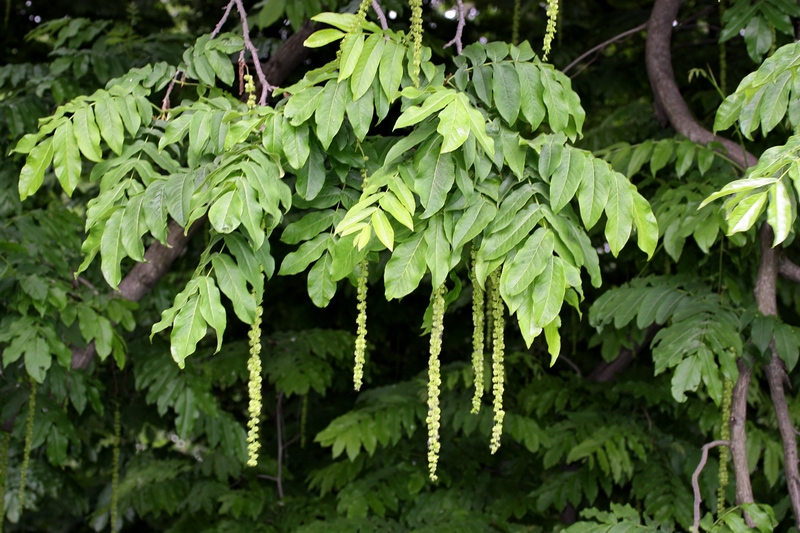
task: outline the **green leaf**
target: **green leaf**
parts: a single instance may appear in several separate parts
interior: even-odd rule
[[[792,73],[788,70],[781,73],[773,82],[768,84],[760,110],[761,117],[762,133],[765,135],[777,126],[784,117],[788,106],[789,98],[789,94],[792,84]]]
[[[315,112],[315,120],[317,137],[322,145],[323,149],[327,150],[333,139],[339,131],[342,125],[346,108],[346,103],[352,99],[352,96],[348,84],[330,80],[326,84],[320,97],[319,105]]]
[[[52,363],[52,357],[50,348],[44,338],[37,336],[26,347],[24,354],[24,361],[26,370],[30,377],[40,384],[44,382],[46,374]]]
[[[567,106],[567,98],[564,89],[558,81],[552,68],[542,68],[540,77],[543,87],[543,100],[547,109],[548,115],[548,121],[553,132],[558,132],[566,130],[568,124],[569,114],[569,110]]]
[[[548,352],[551,356],[550,367],[554,365],[557,360],[561,350],[561,339],[559,331],[561,323],[560,318],[556,317],[552,322],[543,328],[544,330],[546,340],[548,347]]]
[[[403,60],[406,50],[390,39],[385,45],[381,56],[379,70],[379,79],[381,87],[389,100],[393,100],[403,76]]]
[[[206,323],[202,316],[200,309],[200,297],[197,295],[192,295],[183,307],[182,305],[173,323],[173,329],[170,336],[170,352],[174,361],[178,364],[179,368],[185,368],[185,359],[196,351],[196,345],[206,335]]]
[[[574,196],[582,182],[585,170],[586,162],[586,158],[581,151],[573,149],[565,149],[562,154],[560,163],[551,178],[550,185],[550,199],[551,207],[554,213],[558,213]]]
[[[470,206],[457,221],[453,231],[452,242],[455,249],[459,249],[472,240],[479,234],[494,220],[497,213],[497,209],[493,203],[488,201],[482,196],[479,200]]]
[[[312,239],[341,220],[343,215],[337,210],[327,209],[328,210],[314,211],[309,213],[299,220],[288,225],[284,230],[281,236],[281,241],[290,244],[296,244],[300,242]]]
[[[525,63],[516,63],[516,67],[520,82],[521,111],[526,120],[531,126],[533,130],[538,128],[545,116],[546,110],[543,100],[544,89],[540,77],[540,70],[532,63],[523,62]]]
[[[364,35],[360,30],[352,33],[348,33],[344,38],[342,42],[339,70],[338,82],[342,82],[352,75],[360,57],[364,44]]]
[[[390,213],[396,220],[413,231],[414,229],[412,214],[408,212],[406,208],[391,191],[387,191],[380,199],[379,202],[380,206],[386,211]]]
[[[53,137],[49,137],[34,147],[27,156],[25,164],[20,172],[18,188],[21,200],[25,200],[29,196],[36,192],[41,187],[46,169],[50,166],[54,154],[53,141]]]
[[[392,252],[394,245],[394,231],[389,221],[384,212],[380,209],[376,209],[372,214],[371,221],[373,230],[380,241]]]
[[[633,198],[631,192],[631,185],[624,177],[616,172],[611,173],[609,197],[605,210],[607,217],[605,232],[612,254],[616,257],[629,238],[632,225]]]
[[[506,163],[519,180],[524,179],[525,160],[527,153],[527,143],[524,145],[519,144],[522,138],[517,132],[513,132],[503,128],[500,135],[502,147],[503,157]]]
[[[678,177],[682,177],[691,167],[696,149],[695,143],[689,140],[684,140],[679,143],[676,150],[676,170]]]
[[[386,265],[384,278],[386,299],[390,300],[408,295],[417,288],[426,270],[426,262],[427,244],[423,237],[423,232],[417,232],[410,240],[398,245]]]
[[[220,233],[230,233],[240,226],[242,219],[243,204],[241,198],[234,189],[225,193],[216,200],[208,211],[209,221],[216,231]]]
[[[292,275],[301,272],[320,257],[328,247],[332,236],[328,233],[324,233],[318,235],[313,239],[304,243],[294,252],[287,254],[282,263],[279,271],[279,275]]]
[[[793,228],[793,225],[796,217],[795,212],[795,205],[782,178],[769,188],[769,202],[767,208],[767,221],[774,231],[773,247],[787,239]]]
[[[681,403],[686,400],[685,391],[697,391],[702,375],[701,364],[697,356],[692,355],[682,360],[675,369],[672,379],[672,394],[674,399]]]
[[[106,281],[112,288],[116,290],[121,279],[121,269],[120,264],[125,255],[121,242],[123,230],[122,223],[122,219],[124,211],[121,207],[116,209],[106,223],[100,242],[101,264],[101,270]]]
[[[288,101],[284,109],[284,116],[289,119],[292,126],[298,126],[307,121],[313,115],[320,103],[323,87],[310,87],[291,96]]]
[[[318,48],[326,45],[332,42],[342,39],[346,34],[339,30],[331,28],[324,28],[326,29],[319,30],[315,32],[304,41],[303,45],[308,48]]]
[[[535,323],[541,327],[554,321],[558,315],[562,306],[566,289],[566,281],[564,269],[560,258],[551,255],[548,259],[544,269],[536,278],[533,283],[533,318]]]
[[[53,161],[55,173],[60,183],[66,194],[70,197],[80,181],[82,168],[80,153],[77,143],[74,136],[72,122],[66,121],[55,130],[53,137]]]
[[[445,204],[447,197],[455,182],[455,162],[452,153],[442,153],[439,149],[439,140],[437,139],[420,149],[415,158],[417,170],[414,186],[416,191],[425,210],[421,217],[429,218],[441,209]]]
[[[738,203],[733,209],[728,217],[729,228],[728,236],[742,231],[746,231],[753,226],[763,211],[768,195],[768,191],[761,191],[747,196]]]
[[[358,99],[347,103],[346,108],[346,115],[355,134],[359,141],[363,141],[369,132],[374,114],[373,92],[368,92]]]
[[[204,56],[207,60],[216,76],[218,78],[226,85],[232,85],[235,77],[233,65],[229,57],[220,50],[206,50]]]
[[[226,254],[214,254],[212,257],[212,264],[217,280],[219,287],[225,295],[229,298],[233,305],[234,311],[238,318],[243,322],[251,325],[255,317],[255,309],[257,304],[255,295],[248,291],[245,277],[240,267]]]
[[[478,252],[478,257],[486,261],[489,261],[503,257],[520,242],[529,235],[531,231],[544,215],[540,204],[531,203],[519,211],[514,217],[512,221],[509,225],[485,238]]]
[[[307,285],[308,293],[314,305],[321,308],[326,307],[336,292],[336,283],[332,278],[330,273],[332,262],[331,254],[326,252],[315,264],[310,270],[308,274]]]
[[[374,33],[367,38],[365,42],[361,53],[355,66],[351,79],[352,100],[360,99],[372,86],[375,78],[378,72],[385,43],[384,35],[379,33]]]
[[[166,243],[167,237],[167,205],[165,188],[166,180],[157,180],[149,185],[144,193],[143,203],[144,219],[145,223],[151,234],[163,244]]]
[[[646,253],[649,260],[655,251],[659,234],[658,224],[649,204],[645,198],[635,190],[631,192],[633,203],[632,208],[632,218],[633,224],[637,231],[637,243],[640,249]]]
[[[613,178],[608,164],[601,160],[591,157],[587,159],[578,192],[578,198],[581,217],[586,228],[591,229],[597,222],[601,216],[607,204],[610,190],[609,183]]]
[[[721,190],[714,193],[707,197],[700,205],[698,209],[702,208],[711,202],[719,198],[730,195],[753,190],[759,188],[772,185],[778,181],[778,178],[772,177],[764,177],[762,178],[747,178],[734,181],[727,184]]]
[[[397,120],[393,128],[396,129],[408,127],[418,123],[444,108],[454,100],[456,96],[456,91],[445,88],[437,90],[426,98],[420,106],[414,106],[410,107],[403,112]]]
[[[431,273],[433,286],[437,287],[444,283],[451,268],[452,256],[452,251],[449,243],[446,238],[442,216],[436,216],[430,219],[428,227],[425,231],[425,240],[427,250],[425,256],[428,267]]]
[[[259,249],[264,242],[265,238],[264,228],[262,230],[262,222],[264,214],[258,201],[256,191],[244,180],[238,180],[236,193],[242,206],[242,210],[240,216],[241,222],[247,230],[247,232],[253,244],[253,249]]]
[[[94,111],[96,120],[102,137],[114,153],[120,155],[122,152],[124,137],[124,128],[122,120],[115,106],[110,98],[100,98],[95,103]]]
[[[493,63],[493,81],[492,86],[495,105],[500,114],[509,125],[513,125],[516,121],[520,110],[521,102],[521,93],[520,80],[516,69],[511,63],[505,62]]]
[[[144,198],[144,194],[140,193],[130,198],[127,205],[125,207],[121,222],[121,243],[127,255],[136,261],[144,262],[144,247],[141,238],[146,231]]]
[[[81,106],[74,114],[72,118],[73,124],[73,133],[81,153],[89,160],[95,162],[101,161],[102,157],[102,153],[100,147],[100,133],[96,124],[94,113],[91,107],[87,106]]]
[[[552,255],[554,247],[554,237],[551,230],[544,228],[538,228],[525,242],[518,250],[512,261],[504,264],[501,280],[501,290],[510,297],[523,292],[545,269]]]
[[[308,157],[310,152],[308,126],[304,123],[297,127],[284,123],[282,129],[282,151],[291,167],[296,170],[301,168],[304,164]]]
[[[469,136],[470,128],[468,102],[463,94],[460,94],[439,113],[439,124],[436,131],[443,137],[442,152],[451,152],[462,146]]]
[[[199,296],[199,309],[203,319],[215,330],[217,338],[217,345],[215,353],[219,352],[221,348],[227,321],[226,313],[221,301],[220,292],[213,278],[206,276],[202,276],[198,278]]]
[[[775,342],[775,348],[779,357],[786,363],[787,369],[790,373],[794,369],[798,360],[798,353],[800,350],[800,340],[794,328],[787,324],[780,323],[775,325],[773,333]]]

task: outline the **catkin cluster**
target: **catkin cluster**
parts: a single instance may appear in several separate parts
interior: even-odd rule
[[[357,280],[357,308],[358,312],[356,321],[357,327],[357,333],[355,345],[354,384],[355,390],[360,390],[363,378],[363,369],[365,361],[367,327],[366,329],[367,311],[367,305],[366,301],[367,293],[368,267],[368,262],[366,259],[360,263]]]
[[[472,406],[471,413],[476,414],[479,412],[484,391],[484,325],[485,321],[484,306],[484,291],[477,281],[475,274],[476,251],[472,250],[472,268],[470,274],[473,289],[472,300],[473,330],[473,344],[472,363],[474,378],[474,385],[475,389],[472,401]]]
[[[249,414],[247,442],[248,446],[248,466],[257,466],[258,452],[260,447],[259,434],[259,425],[262,408],[262,393],[261,388],[262,384],[261,367],[261,319],[263,312],[263,307],[260,303],[256,308],[255,317],[248,334],[249,338],[250,354],[248,362],[249,380],[248,384],[249,400],[248,412]]]
[[[110,523],[112,533],[118,532],[118,511],[119,489],[120,455],[121,431],[121,418],[119,404],[117,403],[114,414],[114,432],[113,455],[112,486],[110,512]]]
[[[255,107],[256,103],[256,95],[255,97],[256,88],[253,76],[248,73],[243,76],[245,83],[245,91],[248,95],[247,106],[251,110]]]
[[[441,365],[439,359],[441,353],[445,304],[444,297],[445,285],[441,284],[434,292],[432,296],[432,304],[433,308],[430,341],[428,372],[428,414],[426,420],[428,431],[428,462],[430,479],[434,482],[438,479],[436,475],[440,449],[440,440],[439,433],[440,429],[441,411],[439,402],[441,382]]]
[[[410,35],[413,45],[413,61],[412,68],[410,75],[415,87],[419,87],[419,75],[421,66],[422,52],[422,36],[423,32],[422,25],[422,0],[410,0],[409,4],[411,9],[411,16]]]
[[[728,462],[730,451],[729,446],[720,446],[720,454],[718,476],[718,488],[717,492],[718,500],[718,516],[722,514],[725,509],[726,500],[725,495],[729,480],[728,475]],[[725,379],[724,383],[721,410],[721,439],[730,441],[730,423],[733,382],[729,379]]]
[[[19,501],[20,509],[24,509],[24,495],[26,487],[26,480],[30,459],[32,444],[36,403],[37,383],[31,379],[31,390],[28,405],[28,414],[26,424],[26,429],[23,456],[21,468],[19,494]]]
[[[546,14],[548,18],[545,33],[543,47],[543,61],[546,60],[551,50],[552,42],[556,32],[557,19],[559,11],[559,7],[558,0],[547,0],[547,7]]]
[[[519,42],[519,32],[521,12],[521,0],[515,0],[513,9],[512,30],[512,39],[511,41],[513,45],[517,45]]]
[[[490,448],[492,454],[496,453],[500,446],[504,417],[505,413],[503,409],[504,377],[504,305],[500,293],[500,273],[499,269],[490,275],[490,297],[492,304],[493,337],[492,362],[493,403],[494,419]]]

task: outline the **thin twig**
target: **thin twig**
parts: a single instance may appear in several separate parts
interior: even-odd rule
[[[559,355],[559,360],[562,360],[569,366],[574,370],[578,377],[582,377],[582,374],[579,367],[572,361],[567,357],[564,355]]]
[[[779,272],[781,276],[793,282],[800,283],[800,265],[798,265],[792,261],[785,257],[782,257],[779,267]]]
[[[371,6],[375,12],[378,19],[381,27],[384,31],[388,29],[388,24],[385,16],[380,5],[377,0],[372,0]]]
[[[258,52],[250,39],[247,15],[245,9],[241,0],[232,0],[236,5],[238,12],[240,16],[243,36],[246,48],[250,53],[255,65],[255,69],[262,86],[261,95],[259,101],[259,105],[266,106],[268,94],[275,88],[269,84],[264,74]]]
[[[282,468],[284,447],[282,433],[283,435],[282,427],[283,411],[282,406],[283,392],[281,391],[277,393],[276,412],[276,422],[278,446],[277,459],[277,476],[275,480],[277,485],[278,493],[280,502],[284,499],[284,493],[282,483]]]
[[[444,45],[444,49],[454,44],[456,45],[457,54],[461,55],[463,46],[462,41],[463,30],[465,26],[465,17],[464,6],[462,0],[456,0],[458,15],[458,22],[455,37],[450,41]]]
[[[581,55],[564,68],[563,67],[562,72],[566,73],[587,57],[602,50],[613,43],[630,35],[641,31],[647,28],[648,23],[646,22],[636,27],[621,33],[597,45]]]
[[[700,505],[702,500],[699,485],[699,476],[708,460],[708,454],[710,449],[719,446],[729,446],[729,441],[725,440],[716,440],[705,444],[702,448],[702,453],[700,461],[692,476],[692,484],[694,495],[694,520],[692,532],[699,533],[700,517]]]
[[[223,26],[229,16],[233,6],[236,0],[230,0],[225,9],[224,13],[211,34],[210,39],[213,39],[220,33]]]

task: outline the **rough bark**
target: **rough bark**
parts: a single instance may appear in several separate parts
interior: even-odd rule
[[[780,261],[779,268],[779,274],[786,279],[800,284],[800,266],[783,256]]]

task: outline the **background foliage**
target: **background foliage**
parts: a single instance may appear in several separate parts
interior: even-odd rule
[[[756,502],[740,507],[715,450],[699,478],[704,531],[746,531],[745,514],[762,531],[789,531],[794,523],[780,434],[763,367],[774,349],[796,384],[798,285],[778,281],[778,317],[765,313],[753,295],[760,251],[756,222],[765,219],[791,259],[797,199],[797,47],[792,40],[799,8],[788,2],[685,2],[673,38],[675,78],[699,122],[722,132],[739,131],[748,150],[763,155],[751,169],[660,124],[645,70],[643,27],[574,63],[586,50],[647,20],[653,2],[569,2],[561,7],[549,62],[540,61],[547,6],[518,1],[519,42],[512,46],[512,3],[468,3],[462,54],[444,45],[456,34],[455,5],[423,1],[421,21],[406,3],[380,2],[390,29],[355,4],[271,0],[246,4],[253,41],[279,88],[265,107],[241,95],[237,61],[244,42],[236,13],[216,32],[223,6],[216,2],[25,3],[8,0],[1,45],[9,63],[0,68],[0,142],[6,157],[0,172],[0,347],[4,361],[0,397],[8,463],[4,481],[5,528],[10,531],[553,531],[686,531],[693,525],[692,477],[705,443],[726,436],[731,390],[745,364],[755,375],[747,396],[746,453]],[[257,467],[247,467],[249,332],[262,298],[260,455]],[[194,234],[173,249],[185,250],[143,297],[128,298],[131,277],[148,248],[183,234],[175,223]],[[488,320],[476,367],[473,362],[473,294],[498,292],[507,310],[504,339]],[[366,301],[366,363],[359,393],[352,382],[359,301]],[[315,52],[293,58],[279,75],[270,58],[286,58],[297,33]],[[475,372],[484,374],[485,396],[472,414]],[[796,428],[800,411],[790,397],[789,417]],[[438,465],[430,460],[429,442],[439,442]],[[421,26],[424,48],[414,45]]]

